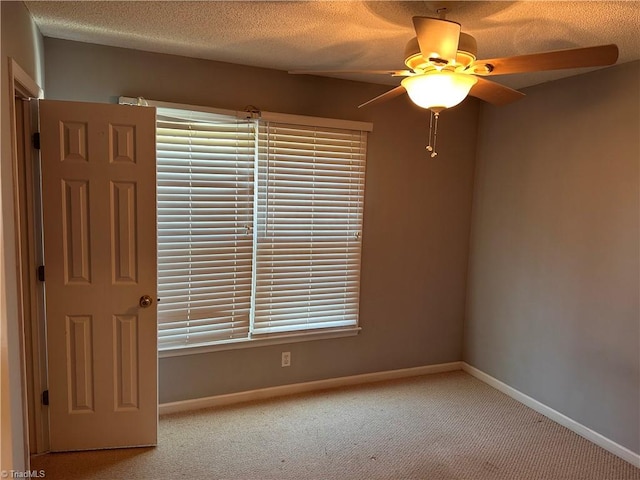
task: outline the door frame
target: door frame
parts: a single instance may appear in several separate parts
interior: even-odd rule
[[[35,252],[37,235],[41,235],[41,224],[35,216],[36,188],[33,167],[39,155],[32,145],[32,135],[37,129],[37,119],[29,106],[24,107],[22,113],[17,111],[17,105],[22,99],[43,98],[43,90],[20,66],[13,58],[8,58],[10,95],[9,110],[11,135],[13,204],[14,213],[16,274],[18,319],[21,390],[21,406],[23,422],[24,456],[28,467],[31,453],[41,453],[48,450],[48,420],[46,412],[41,409],[41,393],[46,387],[46,372],[41,367],[46,364],[46,346],[41,335],[44,329],[42,285],[39,285],[36,276],[37,260]]]

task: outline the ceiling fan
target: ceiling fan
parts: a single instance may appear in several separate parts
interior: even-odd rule
[[[416,35],[405,46],[405,64],[409,70],[338,71],[334,70],[295,70],[288,73],[301,74],[357,73],[385,74],[404,78],[400,85],[360,105],[359,108],[382,102],[406,93],[415,104],[432,112],[432,132],[437,131],[438,113],[460,103],[469,95],[495,105],[504,105],[519,99],[525,95],[518,91],[486,79],[490,76],[539,71],[612,65],[618,59],[618,47],[614,44],[554,51],[510,57],[477,60],[477,44],[474,37],[462,31],[459,23],[444,19],[447,9],[439,9],[440,18],[417,16],[412,18]],[[427,149],[435,156],[435,145],[431,147],[431,132]]]

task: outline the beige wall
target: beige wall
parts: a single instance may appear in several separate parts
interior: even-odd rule
[[[258,347],[160,359],[160,401],[167,402],[320,379],[461,360],[467,258],[478,106],[474,99],[441,117],[438,159],[430,159],[426,151],[428,120],[426,112],[411,105],[407,98],[399,98],[380,106],[358,110],[356,106],[388,89],[382,86],[331,79],[289,75],[284,72],[47,38],[45,44],[47,98],[96,102],[114,102],[121,95],[241,110],[250,104],[269,111],[374,122],[374,132],[370,135],[366,179],[360,322],[363,331],[357,337],[297,343],[284,346]],[[280,351],[292,351],[292,367],[280,368]]]
[[[22,427],[23,399],[21,393],[21,383],[20,346],[22,339],[18,319],[18,309],[15,252],[15,230],[12,173],[11,140],[9,105],[13,100],[9,85],[8,58],[13,58],[28,75],[41,86],[43,81],[42,37],[35,26],[22,2],[10,2],[2,1],[0,5],[1,39],[1,108],[0,176],[2,227],[1,231],[2,277],[0,284],[0,328],[1,332],[0,355],[1,361],[0,384],[1,458],[2,469],[24,470],[28,466],[24,448],[25,436]]]
[[[477,160],[464,357],[472,365],[631,450],[640,453],[640,258],[639,254],[640,62],[635,62],[528,88],[526,99],[508,107],[483,109]]]

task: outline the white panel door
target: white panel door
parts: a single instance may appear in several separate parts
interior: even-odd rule
[[[62,451],[150,445],[157,444],[157,359],[155,153],[155,108],[53,101],[40,101],[40,114],[47,335],[50,413],[50,443],[52,451]]]

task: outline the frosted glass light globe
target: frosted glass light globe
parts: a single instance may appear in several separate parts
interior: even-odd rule
[[[408,77],[402,80],[401,84],[406,89],[409,96],[414,103],[419,106],[426,109],[430,109],[436,112],[455,106],[464,100],[473,86],[478,81],[475,76],[468,74],[464,74],[447,71],[433,71],[427,73]]]

